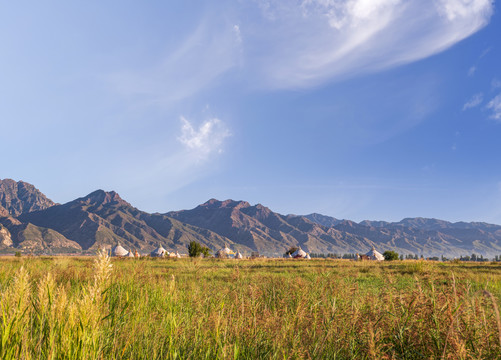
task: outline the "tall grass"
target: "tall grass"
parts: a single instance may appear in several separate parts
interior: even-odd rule
[[[305,261],[279,260],[227,261],[175,259],[111,260],[102,254],[94,261],[84,258],[5,258],[0,261],[0,293],[2,316],[0,324],[0,359],[176,359],[180,358],[265,359],[418,359],[501,358],[498,304],[501,294],[501,267],[494,264],[479,266],[406,261],[380,264],[322,260]]]

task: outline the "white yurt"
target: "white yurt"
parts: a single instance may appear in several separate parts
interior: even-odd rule
[[[376,250],[374,246],[373,246],[371,250],[366,254],[369,258],[371,260],[383,261],[384,260],[384,256]]]
[[[151,252],[150,256],[153,257],[162,257],[170,254],[161,246],[159,246],[159,247]]]
[[[311,259],[310,255],[308,253],[305,258],[306,259]]]
[[[216,252],[216,257],[221,258],[225,258],[232,257],[230,256],[235,254],[235,253],[225,245],[225,248],[221,249]]]
[[[113,247],[111,251],[111,256],[114,257],[124,257],[128,256],[128,251],[124,248],[118,243],[117,246]]]
[[[175,257],[177,258],[181,258],[181,256],[177,250],[175,253]]]
[[[291,258],[306,258],[306,257],[308,254],[303,250],[302,250],[300,246],[291,256],[293,257]]]
[[[243,255],[238,251],[237,252],[235,255],[235,259],[243,259]]]
[[[134,258],[135,257],[133,252],[131,251],[133,250],[129,250],[128,255],[127,253],[127,257],[132,258]]]

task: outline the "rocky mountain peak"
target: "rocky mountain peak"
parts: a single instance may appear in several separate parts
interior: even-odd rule
[[[21,181],[17,182],[11,179],[0,180],[0,216],[12,215],[17,216],[23,213],[35,211],[44,210],[55,205],[55,203],[47,197],[31,184]]]
[[[108,192],[100,189],[93,192],[82,198],[78,199],[80,201],[86,203],[90,205],[105,205],[109,204],[116,205],[131,205],[121,198],[117,192],[113,191]]]
[[[226,208],[234,208],[236,209],[248,207],[252,206],[247,202],[245,201],[237,201],[229,199],[222,201],[213,198],[198,206],[200,207],[209,209]]]

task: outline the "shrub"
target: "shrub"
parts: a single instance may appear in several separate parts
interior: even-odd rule
[[[385,251],[383,254],[384,257],[386,261],[391,261],[400,259],[399,258],[399,254],[393,251]]]
[[[190,257],[198,257],[202,255],[202,254],[206,257],[210,255],[210,248],[206,247],[195,241],[191,241],[189,245],[188,246],[188,252]]]

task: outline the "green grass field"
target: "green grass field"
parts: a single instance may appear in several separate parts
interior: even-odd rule
[[[334,260],[316,260],[306,261],[284,260],[140,259],[108,259],[57,257],[49,258],[0,258],[0,298],[1,304],[0,355],[2,359],[238,359],[501,359],[499,315],[496,310],[501,304],[501,265],[488,263],[473,264],[414,261],[377,263]]]

